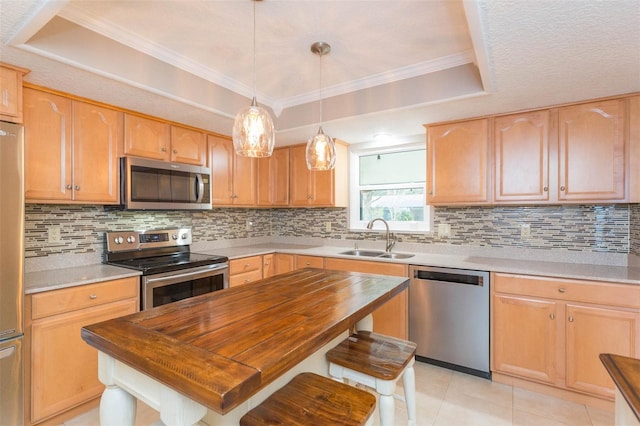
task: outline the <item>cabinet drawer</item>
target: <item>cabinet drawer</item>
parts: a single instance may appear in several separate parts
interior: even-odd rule
[[[130,277],[121,279],[80,286],[64,289],[34,294],[31,298],[32,302],[32,319],[36,319],[89,307],[96,306],[115,301],[130,298],[137,298],[139,293],[139,281],[138,277]]]
[[[260,270],[258,271],[252,271],[240,274],[232,275],[230,277],[229,283],[230,287],[232,287],[260,280],[262,279],[262,271]]]
[[[640,309],[640,286],[618,284],[595,281],[589,281],[553,278],[547,277],[537,277],[496,273],[492,284],[495,292],[516,294],[571,301]]]
[[[234,259],[229,262],[229,271],[230,275],[233,275],[253,271],[260,271],[261,274],[262,266],[262,256],[253,256],[239,259]]]
[[[297,255],[296,258],[296,268],[301,269],[309,267],[314,268],[324,268],[324,257],[311,256]]]

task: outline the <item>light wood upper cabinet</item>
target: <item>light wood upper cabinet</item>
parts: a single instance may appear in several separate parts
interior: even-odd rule
[[[173,125],[171,127],[171,161],[175,162],[191,164],[201,166],[207,165],[207,139],[204,133],[195,130]]]
[[[252,206],[256,204],[256,180],[257,166],[256,159],[236,155],[233,146],[232,139],[210,135],[208,135],[209,163],[211,169],[212,201],[213,206]]]
[[[124,154],[165,161],[170,161],[171,134],[170,125],[166,123],[135,115],[129,114],[125,114],[124,123]]]
[[[625,100],[611,100],[559,108],[558,112],[559,142],[559,189],[558,198],[562,201],[622,201],[626,199],[625,183],[627,167],[626,157],[628,150],[625,137]]]
[[[500,202],[512,201],[519,202],[533,201],[540,202],[549,201],[549,154],[550,150],[549,141],[549,110],[496,117],[493,125],[495,201]]]
[[[73,101],[73,200],[78,201],[86,201],[98,203],[110,203],[117,204],[119,200],[119,158],[122,151],[122,131],[123,113],[83,102]]]
[[[115,110],[32,89],[26,87],[24,91],[25,107],[25,195],[28,202],[89,202],[97,204],[119,204],[119,168],[118,161],[122,151],[122,130],[123,114]]]
[[[490,163],[489,122],[488,118],[429,126],[427,128],[427,205],[485,204],[491,202],[490,184]]]
[[[289,148],[274,149],[273,154],[269,157],[257,159],[257,206],[288,206],[289,202],[289,170],[290,152]]]
[[[347,145],[336,140],[336,164],[334,170],[324,171],[309,171],[306,164],[306,145],[299,145],[290,148],[290,205],[295,207],[305,206],[346,207],[348,200],[348,152]]]
[[[640,203],[640,96],[629,97],[629,121],[628,119],[629,127],[629,203]]]
[[[22,86],[23,76],[29,72],[28,70],[6,64],[0,64],[0,120],[16,123],[23,123],[23,88]]]
[[[71,100],[64,97],[28,88],[24,88],[25,153],[25,197],[28,202],[32,200],[49,200],[72,201],[72,150],[71,146],[72,124],[71,118],[72,114]]]

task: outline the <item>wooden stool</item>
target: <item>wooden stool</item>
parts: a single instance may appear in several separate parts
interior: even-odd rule
[[[408,425],[415,425],[416,418],[415,401],[415,376],[413,366],[415,359],[416,344],[412,342],[378,334],[367,331],[358,331],[326,353],[326,357],[330,364],[329,369],[330,376],[341,382],[347,379],[374,389],[380,396],[379,406],[380,416],[380,425],[385,426],[394,425],[394,398],[403,400],[407,406]],[[401,375],[403,380],[405,398],[395,394],[396,383]]]
[[[364,425],[371,416],[375,408],[376,397],[370,393],[313,373],[301,373],[295,377],[286,385],[275,392],[260,404],[245,414],[240,420],[240,426],[289,425],[328,425]]]

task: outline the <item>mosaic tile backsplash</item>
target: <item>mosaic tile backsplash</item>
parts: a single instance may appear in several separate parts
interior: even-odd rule
[[[26,204],[25,257],[33,258],[63,253],[102,253],[105,247],[104,232],[116,230],[151,229],[170,227],[192,227],[195,241],[227,240],[250,237],[281,236],[358,240],[378,240],[380,235],[364,232],[349,232],[348,227],[348,212],[346,208],[323,209],[215,209],[205,212],[183,212],[105,211],[102,206]],[[402,242],[430,244],[434,242],[461,246],[540,249],[564,249],[574,251],[631,254],[640,255],[640,204],[617,205],[569,205],[561,206],[436,208],[434,215],[435,230],[440,223],[451,224],[451,237],[439,238],[437,233],[408,234],[396,233]],[[48,243],[48,228],[52,226],[60,227],[61,243]],[[531,238],[523,240],[520,236],[520,224],[531,224]],[[325,224],[331,221],[331,232],[326,232]]]

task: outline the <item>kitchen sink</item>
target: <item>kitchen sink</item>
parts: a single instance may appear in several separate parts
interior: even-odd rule
[[[382,255],[386,253],[381,251],[364,250],[360,250],[356,249],[357,250],[351,250],[339,253],[339,254],[346,255],[356,256],[373,257],[377,257]]]
[[[413,254],[399,253],[386,252],[369,250],[351,250],[339,253],[339,254],[346,255],[362,257],[375,257],[391,259],[405,259],[410,258],[414,256]]]
[[[410,258],[414,256],[414,254],[398,253],[394,253],[388,252],[390,253],[384,253],[376,257],[384,258],[397,259],[405,259]]]

